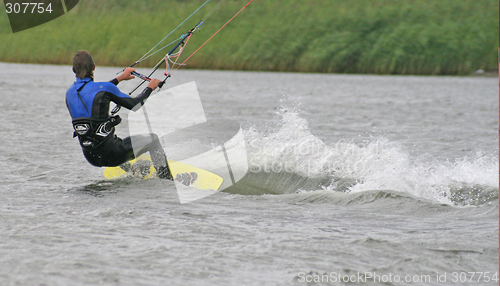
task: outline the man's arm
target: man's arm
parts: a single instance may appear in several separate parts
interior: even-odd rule
[[[135,97],[131,97],[121,92],[120,92],[117,87],[115,92],[110,92],[109,96],[111,101],[115,102],[115,103],[128,109],[132,109],[139,104],[143,105],[145,100],[148,98],[153,90],[156,89],[161,81],[157,79],[152,79],[142,93]],[[129,80],[134,78],[134,76],[130,74],[136,70],[133,68],[126,68],[122,74],[109,82],[113,83],[115,85],[124,80]]]
[[[150,95],[153,90],[149,87],[146,87],[143,91],[142,93],[135,97],[131,97],[128,95],[118,91],[119,92],[112,92],[109,91],[105,94],[108,96],[109,100],[115,103],[128,109],[132,109],[138,105],[139,103],[141,106],[145,103],[144,102]]]

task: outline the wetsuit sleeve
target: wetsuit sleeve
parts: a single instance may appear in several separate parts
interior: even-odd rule
[[[117,78],[115,78],[109,81],[109,82],[115,85],[115,86],[118,85],[119,81],[118,82]]]
[[[115,103],[128,109],[132,109],[139,104],[143,105],[145,100],[149,97],[153,90],[154,89],[152,89],[148,87],[145,88],[142,93],[135,97],[130,97],[130,96],[119,91],[117,87],[115,87],[115,88],[108,91],[108,95],[111,101]]]

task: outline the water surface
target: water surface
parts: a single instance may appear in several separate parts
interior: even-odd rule
[[[93,167],[86,162],[72,133],[70,118],[64,102],[65,91],[74,80],[70,66],[2,64],[0,68],[0,131],[2,135],[0,171],[0,285],[326,285],[347,284],[334,279],[360,275],[366,279],[353,284],[380,285],[457,285],[453,275],[470,272],[498,272],[498,82],[496,78],[478,77],[434,77],[232,72],[186,70],[176,72],[168,83],[170,87],[196,80],[207,118],[227,118],[241,123],[248,155],[249,173],[237,184],[219,193],[188,204],[180,204],[173,184],[158,179],[144,180],[130,178],[111,181],[103,179],[102,169]],[[95,79],[103,81],[113,78],[119,69],[97,67]],[[402,279],[387,281],[367,280],[367,273]],[[486,282],[484,277],[473,283],[469,280],[461,285],[498,285],[495,281]],[[133,83],[128,82],[118,85],[125,90],[130,89]],[[117,134],[127,136],[127,130],[121,126]]]

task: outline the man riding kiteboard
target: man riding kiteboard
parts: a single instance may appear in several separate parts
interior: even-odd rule
[[[122,165],[124,169],[130,168],[130,164],[123,164],[148,151],[159,178],[173,180],[167,161],[166,156],[157,135],[153,133],[132,136],[122,139],[115,135],[115,126],[121,122],[121,117],[109,115],[109,104],[113,102],[130,110],[140,108],[161,81],[157,79],[152,79],[142,93],[136,97],[132,97],[120,91],[116,85],[121,81],[135,78],[130,74],[136,70],[132,68],[126,68],[122,74],[109,82],[94,82],[93,73],[95,66],[91,55],[85,51],[78,51],[73,58],[73,71],[76,76],[76,80],[66,92],[66,104],[70,113],[74,130],[74,137],[78,137],[85,157],[90,164],[100,167],[106,166],[113,167]]]

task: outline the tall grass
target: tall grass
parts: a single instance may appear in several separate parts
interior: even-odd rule
[[[407,74],[467,74],[479,69],[498,70],[499,14],[499,2],[495,0],[336,0],[255,0],[248,7],[189,61],[187,68],[350,73]],[[128,66],[139,58],[205,1],[201,0],[178,1],[150,0],[145,1],[129,0],[85,0],[66,15],[36,28],[14,34],[0,33],[0,61],[69,64],[75,51],[82,49],[90,50],[99,65]],[[248,0],[227,0],[209,19],[191,39],[183,55],[185,57],[191,53],[243,6]],[[168,43],[187,31],[215,5],[215,1],[205,7],[166,41]],[[144,66],[150,66],[156,63],[168,49],[145,61]],[[6,15],[0,13],[0,28],[7,24]]]

